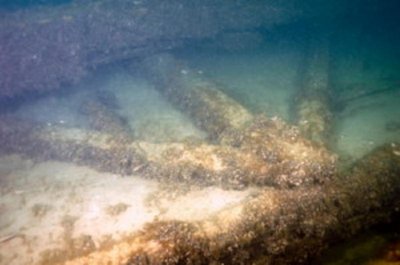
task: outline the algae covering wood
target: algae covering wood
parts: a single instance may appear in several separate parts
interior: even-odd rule
[[[317,145],[301,136],[297,128],[289,125],[277,118],[268,119],[262,116],[256,116],[251,113],[238,102],[224,93],[222,87],[217,85],[210,79],[198,73],[179,60],[168,54],[161,54],[147,57],[143,63],[143,69],[149,80],[153,82],[156,88],[162,93],[176,106],[186,113],[203,129],[208,132],[211,140],[225,146],[231,146],[243,152],[257,157],[263,161],[270,169],[266,175],[274,175],[273,183],[283,187],[293,187],[308,184],[322,183],[330,178],[335,172],[336,156],[323,147]]]
[[[213,145],[206,143],[160,143],[160,144],[123,139],[104,133],[79,129],[34,124],[8,117],[0,119],[0,136],[1,152],[6,153],[15,153],[22,154],[36,160],[47,160],[52,159],[71,162],[92,167],[98,170],[125,175],[139,174],[146,178],[151,178],[169,182],[181,182],[203,186],[215,185],[227,188],[242,189],[249,186],[272,186],[284,188],[305,185],[327,182],[333,171],[322,174],[314,164],[307,164],[303,158],[303,164],[295,164],[289,160],[277,161],[261,159],[256,153],[246,149],[241,150],[230,146],[218,145]],[[310,171],[310,176],[304,173]]]
[[[22,159],[17,154],[0,158],[0,166],[2,186],[2,214],[0,234],[7,235],[8,240],[1,243],[0,253],[2,264],[16,265],[29,264],[52,264],[89,254],[96,249],[104,249],[111,246],[115,241],[141,229],[142,225],[157,218],[161,220],[169,220],[196,221],[210,217],[221,210],[246,199],[251,193],[252,189],[244,191],[223,190],[215,187],[188,190],[182,185],[165,186],[154,181],[142,179],[134,176],[127,178],[108,173],[101,173],[87,167],[53,161],[34,163],[29,160]],[[7,168],[17,168],[8,172]]]
[[[294,115],[301,132],[308,138],[319,145],[329,146],[331,143],[333,123],[333,114],[331,110],[330,74],[330,60],[329,41],[327,36],[317,37],[317,40],[310,41],[308,50],[305,54],[304,63],[300,65],[301,83],[299,89],[294,99]]]
[[[358,162],[336,182],[329,183],[323,186],[307,189],[286,190],[264,189],[253,198],[225,211],[221,211],[214,217],[208,220],[192,223],[171,221],[150,223],[139,233],[126,240],[114,245],[111,249],[94,252],[84,257],[69,261],[66,264],[214,264],[309,264],[311,260],[330,244],[355,234],[372,225],[387,221],[395,212],[400,203],[399,192],[400,157],[396,153],[399,147],[387,145],[373,151]]]
[[[104,64],[138,57],[179,47],[190,40],[196,40],[213,37],[223,31],[240,31],[262,27],[269,27],[289,20],[300,14],[292,8],[293,1],[280,2],[272,1],[210,1],[181,1],[175,0],[166,2],[161,0],[132,1],[124,0],[101,0],[97,1],[78,1],[55,7],[40,7],[1,13],[0,24],[0,69],[0,97],[12,97],[31,91],[51,91],[64,85],[79,82],[92,69]]]
[[[221,87],[211,80],[203,77],[196,71],[191,69],[183,62],[178,60],[169,54],[158,54],[144,59],[142,65],[145,75],[166,98],[181,110],[193,118],[197,126],[208,132],[211,139],[216,140],[225,130],[239,130],[248,124],[253,118],[252,114],[245,108],[236,101],[225,94],[221,91]]]

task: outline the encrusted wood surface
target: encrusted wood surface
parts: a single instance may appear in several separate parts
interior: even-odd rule
[[[115,245],[109,249],[97,251],[87,256],[75,259],[65,263],[70,265],[83,264],[232,264],[307,264],[331,243],[351,236],[374,224],[387,221],[400,205],[399,192],[400,156],[396,155],[399,146],[387,145],[373,151],[353,166],[349,171],[338,177],[336,181],[312,188],[291,190],[279,190],[266,188],[253,198],[242,204],[219,213],[211,219],[195,223],[175,222],[155,222],[148,225],[140,232]]]
[[[252,115],[238,103],[222,92],[209,80],[188,73],[189,69],[180,69],[180,63],[170,56],[166,65],[152,67],[144,65],[147,72],[156,74],[155,85],[172,101],[185,111],[203,128],[210,134],[213,143],[172,143],[158,144],[134,141],[128,137],[115,137],[110,134],[79,129],[36,124],[4,116],[0,118],[0,150],[4,153],[19,153],[34,159],[68,161],[101,170],[127,175],[135,174],[172,183],[183,183],[199,186],[218,185],[227,188],[245,189],[250,186],[257,186],[257,191],[252,197],[219,212],[213,216],[196,222],[174,221],[155,221],[148,223],[140,232],[136,231],[107,248],[97,249],[86,255],[69,260],[62,259],[52,260],[51,256],[43,260],[43,264],[227,264],[307,264],[327,246],[333,242],[343,239],[375,224],[387,221],[400,205],[400,146],[395,143],[378,148],[355,164],[345,172],[336,172],[335,156],[323,147],[303,138],[297,128],[286,124],[278,119],[269,119]],[[93,120],[93,128],[101,130],[109,124],[125,132],[124,123],[117,122],[120,118],[100,104],[86,112]],[[205,114],[193,110],[211,110]],[[159,60],[166,57],[152,57]]]
[[[317,145],[301,136],[298,129],[278,119],[270,119],[263,117],[255,116],[248,111],[238,102],[221,91],[220,87],[211,80],[195,71],[169,54],[161,54],[146,58],[143,63],[143,70],[159,91],[176,106],[189,115],[191,119],[209,134],[212,140],[226,146],[232,146],[245,153],[252,153],[267,164],[279,165],[276,176],[276,183],[282,182],[283,185],[296,186],[308,183],[322,183],[334,174],[336,157],[322,146]],[[285,170],[290,168],[289,172]]]
[[[300,66],[301,84],[298,92],[295,96],[294,103],[294,113],[297,124],[300,130],[307,138],[320,145],[331,145],[333,124],[333,114],[331,110],[330,73],[330,56],[328,40],[324,39],[317,41],[313,41],[309,45],[309,49],[305,57],[304,62]]]
[[[142,63],[144,73],[160,92],[172,103],[190,116],[194,121],[197,126],[208,132],[211,139],[216,140],[225,130],[239,130],[251,122],[253,118],[252,114],[244,107],[221,91],[221,87],[209,79],[205,78],[196,71],[190,68],[183,62],[176,59],[171,54],[161,54],[148,57]]]
[[[206,143],[168,143],[160,144],[137,141],[132,141],[128,138],[115,137],[109,134],[87,130],[34,124],[26,121],[3,117],[0,121],[0,137],[1,151],[7,153],[20,153],[32,158],[42,160],[52,159],[71,162],[92,167],[99,170],[117,173],[125,175],[138,174],[151,178],[155,178],[164,181],[182,181],[197,185],[216,185],[231,188],[241,189],[248,186],[254,186],[295,187],[303,185],[312,185],[326,181],[332,176],[333,171],[323,172],[318,164],[298,163],[289,159],[262,159],[257,152],[257,142],[248,144],[247,149],[240,149],[227,145],[214,145]],[[304,157],[303,161],[310,158]],[[304,172],[310,172],[309,176]]]

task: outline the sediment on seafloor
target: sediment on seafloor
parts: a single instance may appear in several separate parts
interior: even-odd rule
[[[280,190],[265,188],[256,196],[243,203],[220,212],[210,219],[193,223],[174,221],[156,221],[145,226],[143,230],[116,244],[109,249],[96,251],[86,256],[71,260],[65,263],[69,265],[87,264],[221,264],[309,264],[312,259],[328,246],[333,243],[351,236],[375,224],[388,221],[400,204],[400,185],[399,180],[400,168],[399,145],[393,144],[378,148],[357,162],[349,171],[344,173],[334,182],[312,188],[291,190]]]
[[[307,164],[295,164],[290,160],[266,160],[259,157],[256,152],[252,152],[250,145],[248,150],[242,150],[226,145],[212,145],[205,143],[166,143],[162,144],[134,141],[124,141],[109,134],[93,131],[35,124],[29,122],[3,117],[0,121],[0,143],[2,147],[2,152],[22,154],[36,160],[46,160],[50,159],[71,162],[92,167],[98,170],[126,175],[139,174],[144,177],[153,178],[162,181],[181,182],[203,186],[215,185],[227,188],[241,189],[250,186],[258,186],[291,187],[303,185],[312,185],[323,182],[316,178],[319,176],[324,177],[322,173],[317,175],[313,174],[307,175],[303,172],[317,171],[321,169],[311,167]],[[248,144],[255,146],[257,142]]]
[[[162,54],[149,57],[144,60],[142,69],[158,90],[176,106],[189,115],[195,123],[209,134],[211,139],[223,145],[232,146],[244,152],[253,154],[269,164],[279,165],[282,169],[276,174],[277,182],[288,183],[292,186],[298,186],[305,183],[321,183],[333,175],[336,157],[322,146],[317,145],[301,136],[297,128],[286,124],[278,119],[270,119],[259,116],[255,116],[245,109],[241,104],[224,93],[221,88],[211,80],[191,69],[184,63],[167,54]],[[290,167],[291,174],[282,172]]]
[[[320,145],[330,145],[332,140],[333,114],[331,110],[330,74],[330,57],[328,41],[324,39],[310,43],[303,62],[300,66],[299,72],[301,76],[300,80],[299,89],[294,98],[294,114],[296,123],[303,135],[314,142]]]

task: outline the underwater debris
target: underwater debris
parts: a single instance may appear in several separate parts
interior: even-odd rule
[[[45,160],[52,159],[71,162],[92,167],[98,170],[126,175],[139,174],[144,177],[170,182],[182,182],[190,184],[203,186],[214,185],[230,188],[240,189],[254,185],[262,186],[266,185],[284,188],[305,185],[314,185],[328,180],[334,172],[335,158],[319,148],[315,149],[293,132],[285,125],[267,120],[261,120],[243,131],[243,137],[239,137],[241,147],[237,148],[227,145],[212,145],[205,143],[176,143],[158,144],[142,142],[128,142],[122,145],[113,136],[96,132],[52,126],[52,127],[35,125],[13,119],[0,119],[0,142],[4,152],[24,154],[37,160]],[[263,133],[265,130],[272,133]],[[257,134],[258,130],[262,133]]]
[[[159,90],[165,97],[181,110],[189,115],[194,120],[196,125],[207,132],[212,140],[217,140],[222,133],[227,129],[240,129],[252,120],[252,114],[237,102],[222,92],[217,84],[205,78],[200,74],[186,66],[184,63],[176,59],[171,54],[159,54],[144,59],[142,66],[145,73],[149,80],[155,84],[155,88]],[[185,69],[186,74],[181,73],[182,69]]]
[[[173,81],[195,83],[197,87],[188,94],[173,92],[181,95],[179,106],[210,134],[210,142],[156,144],[135,142],[124,134],[124,120],[111,114],[115,109],[112,102],[99,96],[94,103],[88,102],[87,114],[93,118],[92,127],[97,132],[59,127],[53,123],[45,126],[0,118],[0,152],[20,153],[38,160],[52,159],[86,165],[96,169],[126,175],[137,174],[142,177],[186,185],[218,185],[228,189],[243,189],[249,187],[258,191],[238,203],[230,205],[206,220],[191,222],[168,220],[149,222],[141,231],[117,241],[105,239],[106,248],[96,248],[99,242],[88,235],[73,236],[76,217],[68,217],[63,220],[65,247],[43,252],[43,264],[67,263],[76,264],[272,264],[309,264],[309,260],[332,242],[345,238],[377,222],[386,221],[399,205],[399,153],[397,148],[382,148],[366,157],[344,173],[337,173],[335,155],[301,136],[301,130],[317,143],[327,117],[315,117],[322,108],[318,102],[310,100],[310,108],[303,107],[301,115],[309,117],[300,122],[301,129],[286,124],[280,120],[254,116],[220,91],[210,80],[193,77],[190,69],[181,68],[178,75],[166,81],[166,88],[174,88]],[[187,43],[216,36],[221,32],[231,34],[250,28],[266,29],[268,25],[285,21],[291,8],[281,8],[282,2],[293,3],[296,13],[303,13],[296,8],[301,1],[212,1],[153,1],[105,0],[90,1],[76,0],[73,6],[62,6],[49,16],[39,8],[30,13],[17,13],[0,18],[0,49],[4,56],[0,56],[0,97],[20,95],[32,90],[43,92],[80,80],[86,72],[102,64],[140,57]],[[58,196],[61,188],[72,183],[73,189],[65,195],[70,202],[85,199],[73,197],[90,181],[76,181],[61,168],[67,184],[43,189]],[[126,209],[126,205],[115,205],[111,213],[117,215]],[[46,213],[39,207],[31,210],[39,216]],[[101,223],[101,227],[91,226],[95,232],[108,228]],[[30,252],[38,239],[28,241]],[[58,237],[52,235],[48,239],[56,244]],[[32,201],[22,193],[21,200]],[[140,185],[134,193],[143,193]],[[81,177],[89,178],[86,171]],[[81,11],[76,8],[81,1]],[[306,12],[309,19],[313,12]],[[117,218],[105,218],[113,222]]]
[[[261,116],[257,116],[252,123],[239,132],[227,133],[223,135],[223,143],[235,146],[243,153],[250,153],[258,157],[267,164],[272,164],[271,169],[276,173],[274,181],[281,187],[298,187],[304,185],[309,185],[320,184],[330,180],[335,173],[336,167],[336,156],[323,147],[314,144],[308,140],[302,137],[297,127],[291,126],[278,119],[271,119]]]
[[[142,262],[146,264],[258,264],[307,264],[326,247],[340,239],[346,238],[374,224],[386,222],[395,211],[400,202],[398,195],[400,190],[398,174],[400,173],[400,158],[392,154],[390,146],[384,146],[375,150],[353,165],[351,169],[343,173],[332,182],[306,189],[282,190],[266,188],[256,196],[233,209],[223,210],[208,220],[192,223],[172,221],[156,221],[145,226],[142,231],[114,245],[110,250],[96,251],[84,257],[72,260],[65,264],[97,264],[102,261],[107,261],[109,265]]]
[[[305,62],[301,64],[302,69],[300,70],[302,81],[299,89],[294,99],[294,116],[301,132],[307,138],[320,145],[329,146],[331,143],[333,116],[331,109],[331,95],[329,83],[329,66],[330,62],[329,49],[329,45],[326,41],[320,40],[309,44],[309,49],[304,60]]]
[[[22,153],[37,158],[70,161],[95,167],[96,169],[128,175],[139,173],[144,176],[171,181],[181,181],[198,185],[221,185],[228,188],[243,188],[250,185],[266,185],[287,188],[323,183],[333,176],[335,169],[336,157],[324,148],[316,145],[300,136],[297,129],[278,119],[267,119],[263,117],[255,117],[240,104],[219,90],[215,83],[186,68],[189,74],[181,75],[182,64],[169,55],[157,55],[145,60],[144,65],[148,75],[157,76],[155,84],[171,100],[192,116],[199,126],[208,132],[212,140],[221,145],[212,145],[205,143],[191,144],[187,143],[173,144],[153,144],[147,143],[139,144],[126,137],[129,129],[121,122],[121,118],[99,100],[92,100],[84,105],[96,130],[105,130],[109,135],[74,129],[70,130],[55,126],[47,127],[30,125],[9,119],[0,121],[4,126],[0,132],[5,150]],[[143,145],[148,148],[143,152]],[[172,155],[177,159],[171,160]]]
[[[217,213],[209,219],[197,222],[155,221],[147,224],[140,233],[128,236],[105,249],[97,249],[89,236],[78,240],[72,237],[75,218],[70,216],[64,221],[66,249],[52,249],[42,253],[42,264],[126,264],[140,262],[151,264],[247,264],[253,262],[263,264],[306,264],[332,242],[344,238],[377,223],[387,221],[400,203],[398,197],[399,191],[400,158],[392,152],[397,143],[379,148],[355,164],[349,171],[336,173],[333,156],[325,149],[313,145],[301,136],[297,128],[288,125],[277,119],[268,119],[264,117],[255,117],[252,123],[243,129],[223,134],[225,138],[222,145],[176,143],[170,144],[133,143],[121,146],[112,136],[103,133],[51,126],[43,126],[3,116],[0,120],[0,144],[5,152],[21,153],[37,159],[54,159],[84,164],[103,170],[114,172],[129,172],[138,167],[142,176],[182,183],[186,181],[192,185],[216,184],[228,188],[242,188],[253,185],[261,186],[259,193],[242,203]],[[329,167],[322,169],[320,164],[311,164],[307,161],[326,161]],[[264,185],[277,186],[281,189],[271,188]],[[278,173],[279,178],[268,178]],[[297,189],[282,189],[293,186]],[[302,184],[311,184],[306,187]]]
[[[158,221],[147,223],[142,231],[113,242],[104,249],[98,249],[90,236],[72,237],[76,217],[69,217],[63,220],[65,248],[48,250],[42,253],[42,264],[136,264],[247,264],[251,263],[268,264],[306,264],[332,242],[344,238],[376,223],[386,221],[398,206],[400,159],[393,151],[394,144],[378,149],[358,162],[349,171],[337,173],[335,155],[301,136],[299,129],[276,118],[269,119],[265,117],[253,115],[222,92],[217,92],[226,104],[244,111],[236,123],[223,120],[236,112],[209,112],[203,126],[214,133],[213,145],[205,142],[156,144],[144,142],[126,141],[122,145],[118,138],[104,132],[84,130],[34,124],[11,117],[0,117],[0,142],[3,152],[18,153],[37,159],[53,159],[86,165],[100,170],[124,174],[139,174],[143,177],[176,183],[186,183],[197,186],[216,185],[226,188],[242,189],[257,185],[258,192],[252,197],[239,204],[214,214],[212,218],[196,222]],[[196,108],[202,104],[205,109],[207,105],[219,106],[211,96],[202,102],[194,100]],[[127,205],[110,210],[111,215],[121,213]],[[188,98],[185,105],[190,110],[192,99]],[[190,78],[190,69],[183,77]],[[220,118],[224,125],[218,128]]]
[[[264,162],[270,170],[264,173],[265,179],[260,178],[258,183],[266,183],[270,181],[275,185],[285,187],[291,187],[322,182],[332,176],[337,158],[322,146],[318,146],[300,136],[298,130],[278,119],[268,119],[264,117],[255,117],[235,100],[224,94],[214,82],[197,73],[169,54],[153,55],[143,61],[143,70],[158,90],[166,96],[169,100],[192,118],[196,124],[207,132],[212,140],[219,143],[223,146],[230,146],[239,149],[241,153],[256,157]],[[180,69],[187,69],[187,74],[182,76]]]
[[[1,151],[7,153],[18,153],[30,157],[35,160],[47,160],[52,159],[60,161],[65,161],[74,162],[78,164],[90,166],[100,170],[126,175],[132,174],[132,169],[147,163],[141,152],[133,147],[126,147],[120,143],[120,139],[116,139],[109,135],[91,131],[87,131],[76,129],[71,129],[55,126],[50,127],[16,119],[16,118],[0,119],[1,126],[0,131],[0,140],[2,147]]]

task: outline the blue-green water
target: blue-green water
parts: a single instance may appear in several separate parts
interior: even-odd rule
[[[154,78],[143,73],[142,59],[160,53],[169,53],[184,62],[178,76],[186,76],[191,70],[201,78],[217,83],[219,89],[255,115],[263,114],[274,120],[281,119],[290,124],[299,125],[298,112],[295,107],[312,51],[321,48],[329,51],[328,65],[326,98],[322,99],[330,111],[328,148],[338,155],[339,162],[347,166],[383,144],[389,144],[395,148],[400,140],[400,1],[325,1],[305,0],[269,1],[253,0],[223,1],[107,0],[88,1],[74,0],[14,0],[0,0],[0,118],[15,118],[47,128],[66,129],[79,141],[79,132],[96,129],[102,133],[107,132],[108,116],[99,119],[104,123],[93,127],[88,120],[86,105],[94,98],[117,114],[119,123],[130,128],[129,135],[140,146],[177,143],[193,145],[200,143],[216,144],[216,139],[211,140],[205,128],[172,100],[155,88]],[[74,167],[83,164],[75,158],[60,165],[50,159],[49,166],[31,153],[23,158],[8,156],[0,145],[0,187],[0,248],[0,264],[30,264],[30,258],[36,262],[48,242],[53,247],[59,243],[48,227],[55,224],[54,233],[61,231],[59,217],[70,213],[62,205],[57,193],[66,194],[68,205],[90,219],[77,219],[84,235],[96,236],[85,221],[93,221],[104,209],[86,203],[89,198],[104,203],[95,180],[99,173],[103,177],[110,173],[93,171]],[[352,262],[360,264],[371,258],[365,251],[379,257],[387,242],[398,240],[398,228],[394,225],[383,232],[374,230],[337,252],[330,252],[328,264]],[[126,199],[131,193],[124,188],[125,181],[139,193],[153,189],[155,184],[141,183],[141,176],[134,176],[135,184],[115,173],[111,177],[116,190],[122,190],[121,195],[110,192],[115,206],[121,199],[132,212],[135,204]],[[107,231],[119,231],[119,226],[110,224]],[[346,250],[361,249],[346,257]],[[173,201],[188,207],[184,199]],[[166,204],[174,205],[170,200],[172,196],[166,196]],[[73,196],[87,188],[79,199]],[[44,243],[35,249],[39,237]],[[19,256],[14,253],[19,247],[23,250]],[[79,176],[70,181],[68,174]],[[106,189],[108,184],[103,181],[101,188]],[[34,208],[52,203],[51,207]],[[99,241],[94,240],[95,248],[99,248]],[[107,215],[104,222],[113,222]],[[51,173],[59,180],[51,180]],[[26,146],[25,138],[19,142]],[[21,150],[32,149],[21,146]],[[236,201],[230,196],[228,201]]]
[[[72,1],[70,0],[1,0],[0,3],[0,9],[9,10],[15,10],[28,8],[38,6],[56,6],[62,4],[70,3]]]

